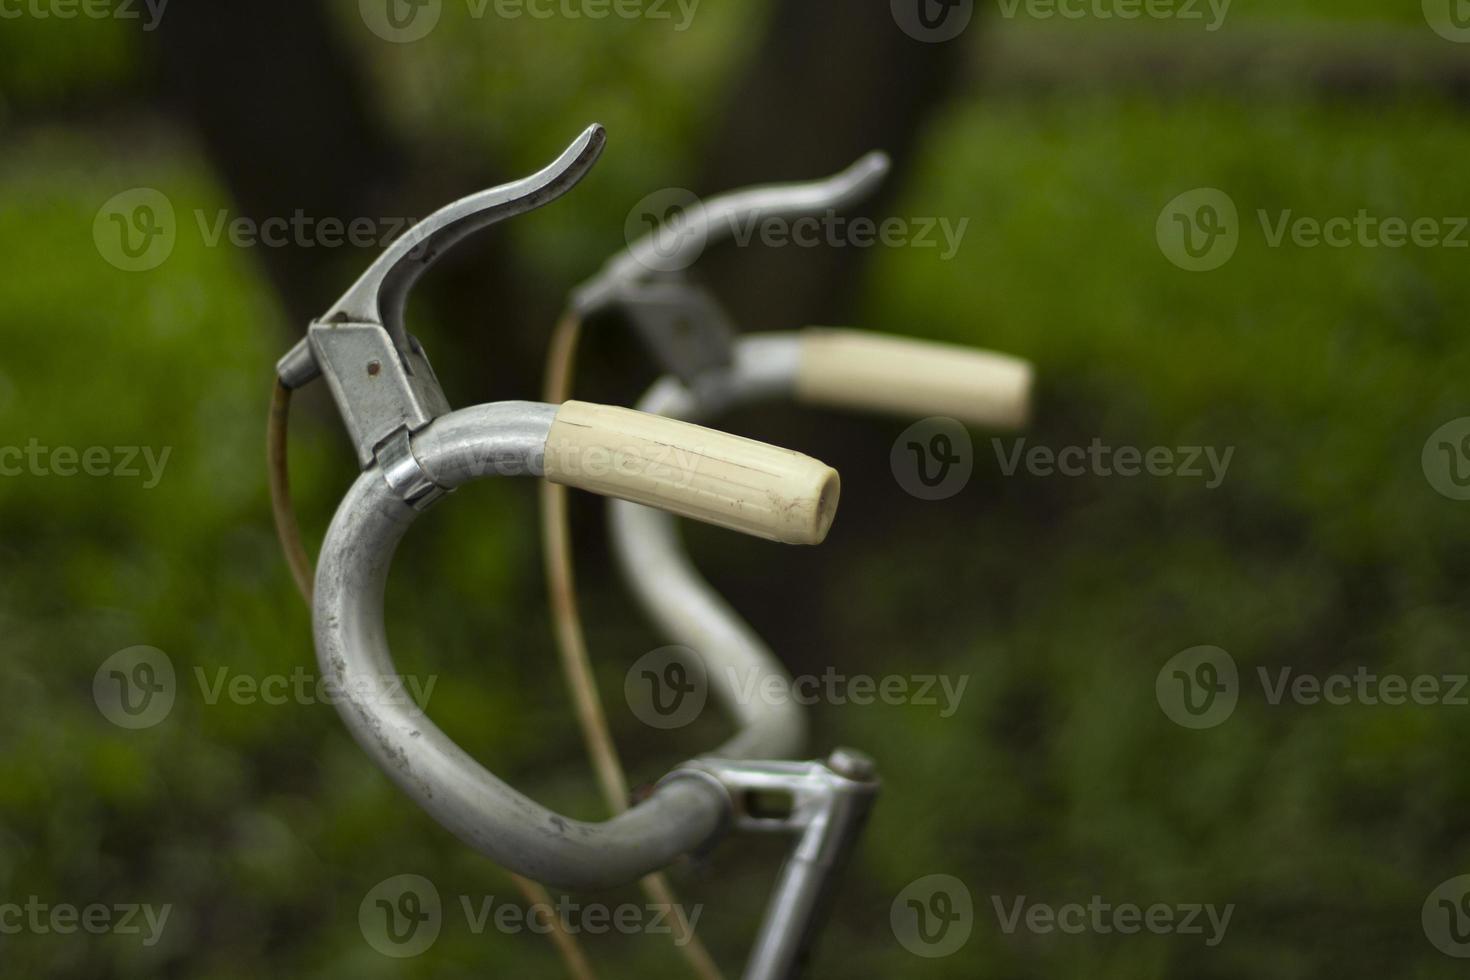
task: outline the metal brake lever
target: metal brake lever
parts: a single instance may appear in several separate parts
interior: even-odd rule
[[[372,463],[386,440],[400,434],[411,435],[451,409],[421,345],[407,332],[404,317],[409,291],[422,274],[447,250],[473,232],[548,204],[575,186],[593,167],[606,143],[605,129],[595,124],[587,128],[554,162],[530,177],[475,194],[440,209],[395,241],[324,315],[312,323],[305,338],[278,362],[278,375],[286,388],[297,388],[325,375],[364,468]]]
[[[709,292],[691,281],[685,273],[708,247],[732,236],[740,229],[770,218],[794,218],[846,207],[871,195],[892,169],[888,155],[875,150],[831,178],[812,182],[764,185],[730,192],[689,206],[609,260],[598,274],[571,293],[571,307],[584,318],[615,306],[627,313],[635,328],[665,369],[691,384],[705,371],[730,366],[735,330],[723,307]]]

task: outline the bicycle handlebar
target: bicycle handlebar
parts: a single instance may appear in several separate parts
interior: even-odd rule
[[[400,688],[385,632],[384,596],[391,559],[401,538],[421,511],[399,499],[376,466],[361,475],[343,500],[324,541],[316,579],[313,624],[320,669],[344,691],[336,707],[357,742],[401,789],[461,840],[508,868],[533,879],[569,889],[601,889],[625,884],[662,867],[712,839],[729,820],[730,800],[714,781],[682,778],[669,782],[644,802],[604,823],[576,821],[537,804],[494,776],[454,742]],[[413,439],[412,450],[426,472],[446,490],[491,474],[540,475],[543,450],[556,410],[551,406],[528,403],[500,403],[467,409],[442,417]]]
[[[402,696],[385,634],[384,599],[389,568],[398,543],[417,515],[463,484],[492,475],[530,475],[670,509],[682,515],[779,541],[816,544],[829,529],[840,493],[836,472],[810,457],[667,419],[573,401],[560,407],[515,401],[452,412],[423,348],[407,331],[402,316],[411,286],[429,265],[463,236],[497,221],[546,204],[575,185],[595,162],[606,137],[593,125],[537,175],[459,200],[417,225],[386,251],[276,367],[281,389],[291,390],[324,376],[356,448],[362,473],[341,502],[323,545],[314,588],[313,627],[320,670],[345,692],[335,706],[357,742],[406,794],[465,842],[527,878],[575,889],[621,885],[658,869],[714,837],[729,822],[734,806],[725,785],[708,773],[675,772],[647,801],[601,824],[571,820],[540,806],[499,780],[439,729],[419,706]]]

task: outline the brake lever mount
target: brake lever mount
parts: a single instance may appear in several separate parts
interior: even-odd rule
[[[405,328],[405,311],[410,291],[424,272],[454,245],[475,231],[546,205],[570,190],[590,171],[606,143],[603,127],[594,124],[582,133],[554,162],[530,177],[472,195],[439,210],[395,240],[328,312],[311,323],[306,335],[276,366],[284,387],[296,389],[319,377],[325,377],[364,470],[377,461],[402,498],[422,508],[442,493],[415,467],[407,440],[451,408],[421,344]]]

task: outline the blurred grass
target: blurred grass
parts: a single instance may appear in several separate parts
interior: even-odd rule
[[[872,458],[844,488],[853,505],[902,507],[903,535],[869,543],[804,596],[825,626],[820,656],[849,670],[970,674],[962,710],[949,720],[924,707],[821,709],[816,742],[873,749],[888,787],[822,953],[821,975],[888,977],[1450,976],[1456,967],[1423,939],[1418,910],[1430,888],[1468,866],[1463,710],[1277,707],[1249,695],[1221,729],[1191,733],[1170,725],[1152,700],[1155,672],[1176,651],[1205,642],[1229,649],[1242,669],[1462,673],[1466,527],[1420,472],[1420,446],[1443,421],[1468,414],[1464,254],[1450,249],[1269,249],[1254,214],[1467,216],[1470,191],[1442,176],[1470,147],[1462,113],[1426,98],[1381,111],[1288,100],[1247,106],[1212,96],[1171,102],[1078,93],[1039,102],[961,100],[936,125],[896,213],[972,219],[961,253],[947,264],[925,249],[877,253],[862,324],[1002,349],[1035,358],[1045,388],[1033,443],[1237,447],[1228,480],[1215,492],[1188,481],[1002,478],[986,435],[977,434],[977,478],[957,501],[920,505],[885,480],[888,448],[905,423],[872,423]],[[446,895],[510,895],[504,875],[462,848],[385,784],[324,706],[205,705],[192,672],[283,673],[313,665],[306,617],[276,555],[263,489],[261,437],[271,364],[288,339],[250,253],[205,245],[191,216],[230,205],[194,149],[166,132],[55,126],[11,132],[0,160],[0,330],[0,443],[172,447],[166,477],[154,491],[126,479],[0,478],[0,608],[11,697],[0,717],[0,897],[174,903],[163,944],[0,936],[0,957],[13,975],[554,976],[557,968],[539,936],[472,935],[454,915],[431,952],[414,961],[387,961],[362,943],[356,905],[376,881],[405,871],[428,875]],[[760,28],[759,6],[713,6],[677,44],[657,25],[448,25],[423,44],[388,49],[353,31],[398,127],[411,135],[514,150],[533,165],[590,118],[610,124],[614,143],[593,182],[536,222],[506,228],[548,274],[570,284],[620,243],[626,208],[648,191],[686,178],[720,90]],[[406,545],[389,603],[403,671],[439,675],[434,718],[495,770],[543,801],[589,817],[599,812],[549,657],[528,486],[481,486],[429,517]],[[1114,901],[1236,902],[1228,941],[1211,951],[1191,937],[1007,937],[994,926],[990,895],[1082,902],[1096,892]],[[21,22],[0,63],[5,105],[126,77],[135,61],[116,34]],[[167,723],[140,733],[111,728],[90,703],[91,674],[111,652],[142,642],[168,651],[180,673],[181,700]],[[976,898],[977,930],[962,955],[921,962],[891,939],[887,905],[910,880],[937,871],[961,876]],[[1239,253],[1220,271],[1192,275],[1168,264],[1153,237],[1164,202],[1198,185],[1227,190],[1245,222]],[[103,201],[134,185],[163,190],[182,219],[173,257],[152,273],[124,274],[100,259],[90,229]],[[684,890],[723,961],[743,956],[775,864],[727,854]],[[623,664],[657,641],[606,593],[588,596],[609,707],[638,779],[658,775],[650,740],[619,702]],[[307,528],[321,529],[353,466],[330,421],[305,421],[294,434],[293,466]],[[1231,17],[1260,21],[1417,20],[1417,6],[1235,3]],[[605,975],[681,976],[664,944],[648,937],[592,943]],[[741,573],[770,577],[768,550],[738,550]],[[715,724],[658,750],[671,760],[719,729]],[[510,32],[494,60],[477,56],[493,30]],[[862,542],[865,528],[838,523],[843,543]]]

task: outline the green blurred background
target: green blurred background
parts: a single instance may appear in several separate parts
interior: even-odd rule
[[[349,2],[175,3],[158,23],[24,16],[0,20],[0,445],[171,447],[163,480],[25,475],[0,479],[0,618],[6,681],[0,715],[0,902],[172,904],[161,942],[145,948],[135,936],[0,935],[3,976],[419,977],[564,975],[547,941],[535,935],[476,934],[454,913],[424,956],[390,960],[364,942],[358,904],[377,881],[406,872],[430,877],[442,895],[516,898],[503,872],[460,845],[386,782],[326,705],[207,704],[194,671],[261,677],[315,667],[307,617],[277,551],[264,488],[263,429],[274,360],[342,293],[376,249],[211,246],[194,216],[419,216],[454,197],[537,168],[591,120],[609,127],[609,149],[591,178],[553,208],[497,229],[436,269],[410,315],[457,404],[533,396],[559,298],[624,243],[624,220],[640,197],[670,185],[708,194],[748,182],[817,177],[880,145],[900,162],[892,188],[871,212],[971,221],[955,259],[924,249],[726,251],[709,257],[708,276],[750,331],[829,321],[984,346],[1035,359],[1041,384],[1033,444],[1236,447],[1226,481],[1003,475],[987,433],[975,433],[975,477],[949,501],[914,500],[889,471],[889,449],[909,422],[775,407],[731,417],[727,427],[821,456],[844,473],[843,511],[826,546],[799,552],[691,527],[698,563],[796,672],[937,673],[971,678],[953,718],[919,705],[815,708],[812,752],[847,743],[877,756],[886,788],[812,974],[816,977],[1450,977],[1465,969],[1426,938],[1420,909],[1435,886],[1470,869],[1469,707],[1268,704],[1255,672],[1443,674],[1465,671],[1467,506],[1435,492],[1420,459],[1430,433],[1469,412],[1466,249],[1269,246],[1254,214],[1470,216],[1470,187],[1452,175],[1470,153],[1470,50],[1431,31],[1419,3],[1235,0],[1223,24],[1040,20],[984,2],[959,40],[925,45],[902,34],[882,0],[704,0],[685,32],[657,20],[475,19],[455,0],[426,39],[388,44]],[[425,517],[394,566],[389,629],[404,672],[437,677],[432,716],[495,772],[542,802],[591,820],[603,812],[554,663],[530,482],[475,486]],[[669,736],[643,727],[620,697],[627,664],[660,644],[609,567],[599,505],[578,500],[574,513],[587,624],[613,726],[636,783],[720,739],[716,717]],[[738,976],[781,850],[738,839],[674,878],[726,973]],[[1227,938],[1005,933],[991,903],[1035,902],[1234,903]],[[291,444],[299,511],[313,551],[356,467],[327,397],[304,396]],[[111,726],[91,699],[94,672],[114,652],[140,644],[165,650],[180,675],[178,701],[166,721],[140,732]],[[1204,732],[1173,725],[1155,698],[1155,676],[1176,652],[1204,643],[1229,650],[1245,679],[1237,711]],[[1241,209],[1240,249],[1215,272],[1183,272],[1163,255],[1154,228],[1167,201],[1198,186],[1224,189]],[[942,872],[964,881],[976,904],[971,939],[950,957],[916,958],[890,930],[890,904],[912,880]],[[177,212],[177,243],[158,268],[128,273],[106,260],[92,230],[105,201],[138,186],[160,190]],[[579,394],[627,403],[655,374],[629,333],[612,325],[588,337]],[[664,938],[611,935],[587,943],[602,977],[689,975]],[[599,900],[642,902],[635,888]]]

